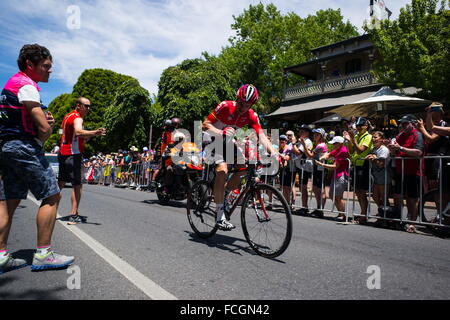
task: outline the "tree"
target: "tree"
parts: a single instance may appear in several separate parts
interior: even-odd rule
[[[181,119],[184,127],[188,127],[196,120],[201,120],[223,100],[228,99],[234,99],[235,95],[235,91],[230,85],[230,80],[226,68],[219,62],[217,58],[212,57],[205,53],[202,59],[188,59],[177,65],[164,70],[159,81],[159,90],[157,98],[158,104],[161,108],[159,115],[160,120],[176,117]]]
[[[71,112],[74,108],[76,99],[80,97],[84,97],[90,100],[92,107],[84,120],[83,124],[86,129],[95,129],[105,126],[105,113],[107,109],[113,102],[117,92],[124,83],[128,81],[138,81],[129,76],[116,73],[110,70],[98,69],[88,69],[81,74],[76,83],[71,94],[63,94],[54,99],[49,106],[49,111],[51,111],[55,119],[55,124],[53,133],[45,145],[46,150],[50,150],[52,143],[58,143],[60,138],[59,130],[63,119],[67,113]],[[86,146],[86,154],[89,155],[96,151],[110,152],[109,138],[93,138]]]
[[[223,65],[227,67],[232,78],[232,86],[236,88],[244,83],[252,83],[260,90],[262,99],[257,106],[257,110],[268,113],[278,108],[281,102],[282,90],[282,78],[283,68],[310,60],[312,58],[310,50],[314,48],[349,38],[358,35],[356,28],[348,22],[344,22],[340,10],[320,10],[314,15],[303,18],[292,12],[283,16],[273,4],[265,6],[261,3],[255,6],[251,5],[240,15],[234,18],[232,29],[236,31],[236,36],[229,38],[230,45],[222,50],[219,57]],[[292,82],[298,82],[303,80],[298,78],[287,79]]]
[[[449,101],[450,51],[450,11],[443,0],[438,8],[438,0],[412,0],[411,4],[402,9],[398,19],[393,21],[386,20],[381,22],[379,28],[370,29],[365,27],[381,57],[375,64],[374,74],[381,82],[394,86],[402,87],[406,84],[422,89],[419,96],[433,100]]]
[[[74,98],[84,97],[90,100],[92,107],[84,120],[84,127],[91,130],[105,126],[105,118],[104,118],[107,108],[113,104],[116,94],[121,86],[128,81],[138,81],[130,76],[120,74],[110,70],[100,69],[88,69],[83,72],[74,86],[72,94]],[[90,140],[87,146],[87,154],[95,150],[97,151],[110,152],[109,140],[104,138],[95,138]]]
[[[148,138],[152,115],[151,102],[148,91],[140,86],[138,80],[132,79],[125,82],[119,87],[112,103],[106,110],[105,115],[105,123],[107,131],[108,147],[112,150],[117,150],[121,148],[128,148],[134,145],[140,147],[148,145]]]

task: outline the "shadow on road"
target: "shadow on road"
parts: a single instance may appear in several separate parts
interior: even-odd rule
[[[159,202],[159,200],[158,200],[152,199],[154,200],[145,200],[141,201],[142,203],[149,204],[155,204],[159,205],[163,207],[169,207],[182,208],[186,208],[186,204],[184,202],[174,201],[170,201],[168,204],[164,205]]]
[[[212,247],[227,251],[236,254],[242,255],[242,250],[252,255],[257,256],[257,255],[245,240],[220,234],[217,234],[212,237],[208,239],[204,239],[199,237],[194,233],[189,231],[183,231],[191,237],[188,241],[209,245],[207,246]],[[270,260],[282,263],[284,264],[286,262],[276,259],[270,259]],[[244,245],[237,244],[242,242]]]
[[[69,215],[67,216],[62,217],[55,219],[59,221],[70,222],[69,218],[72,216]],[[103,224],[100,223],[90,222],[85,221],[78,224],[96,225],[99,226]]]
[[[4,276],[0,278],[0,288],[5,288],[0,290],[0,300],[58,300],[56,293],[67,289],[67,287],[62,286],[53,288],[48,290],[30,289],[23,291],[19,291],[15,292],[10,290],[11,289],[6,289],[6,285],[9,284],[8,288],[14,287],[14,282],[20,280],[15,277],[11,276]],[[17,283],[16,288],[21,284]]]

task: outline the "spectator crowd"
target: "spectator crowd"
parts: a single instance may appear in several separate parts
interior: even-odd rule
[[[332,202],[339,213],[337,220],[346,220],[345,198],[344,193],[354,191],[361,210],[353,222],[363,224],[367,222],[367,213],[370,202],[369,193],[377,207],[381,209],[392,205],[399,208],[405,198],[409,220],[416,221],[418,214],[419,193],[438,187],[441,179],[444,199],[448,203],[450,190],[448,172],[450,159],[445,157],[450,155],[450,126],[444,119],[445,114],[442,104],[434,103],[426,109],[425,121],[409,113],[396,120],[379,120],[360,117],[344,118],[338,123],[334,123],[327,126],[302,125],[296,128],[285,128],[274,144],[280,155],[280,169],[276,176],[264,177],[266,182],[279,184],[284,196],[292,206],[294,214],[310,214],[322,217],[327,199]],[[142,189],[149,189],[153,174],[161,160],[160,147],[150,151],[147,147],[139,149],[134,146],[127,150],[120,150],[106,154],[101,153],[84,160],[84,178],[87,183]],[[308,208],[310,194],[315,200],[316,208]],[[406,231],[415,232],[415,225],[406,225]]]

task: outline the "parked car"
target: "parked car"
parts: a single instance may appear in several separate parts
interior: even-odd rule
[[[59,171],[59,167],[58,158],[57,154],[45,153],[45,156],[56,175],[56,177],[58,177]]]

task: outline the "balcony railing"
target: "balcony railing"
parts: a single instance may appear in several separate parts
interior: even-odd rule
[[[336,78],[329,79],[322,81],[315,81],[311,83],[301,85],[287,88],[283,92],[283,99],[284,101],[315,95],[349,89],[363,87],[373,84],[377,84],[376,80],[370,72],[365,72]]]

